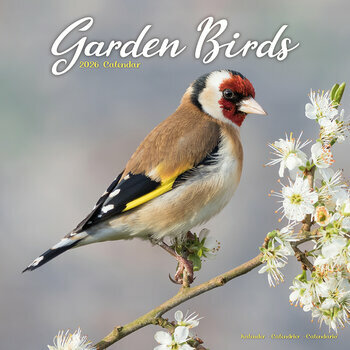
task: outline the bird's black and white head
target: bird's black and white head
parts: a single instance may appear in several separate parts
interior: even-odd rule
[[[212,117],[225,122],[231,122],[240,127],[245,119],[246,115],[250,113],[266,115],[266,113],[258,103],[254,100],[255,94],[254,88],[250,81],[241,74],[231,70],[221,70],[206,74],[197,79],[191,86],[191,102],[204,112]]]

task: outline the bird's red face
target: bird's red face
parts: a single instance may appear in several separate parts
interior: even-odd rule
[[[255,91],[250,81],[238,72],[227,70],[220,71],[215,71],[209,74],[203,76],[196,80],[192,86],[192,102],[202,110],[214,118],[226,122],[230,122],[239,127],[241,126],[248,113],[267,115],[262,108],[254,99],[255,95]]]
[[[239,109],[239,105],[242,100],[252,98],[253,100],[255,96],[255,92],[254,88],[248,79],[243,79],[240,75],[235,75],[229,74],[232,76],[229,78],[224,80],[219,87],[219,89],[222,93],[222,97],[218,102],[222,110],[224,117],[228,119],[237,125],[241,126],[247,114]]]

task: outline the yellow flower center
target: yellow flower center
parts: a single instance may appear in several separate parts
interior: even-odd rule
[[[325,214],[326,213],[320,213],[319,217],[318,218],[319,222],[322,222],[326,221],[327,217]]]
[[[290,198],[291,204],[300,204],[302,202],[302,198],[300,194],[293,194]]]
[[[329,218],[329,214],[326,208],[327,207],[322,206],[320,207],[318,207],[316,211],[316,221],[320,223],[326,223]]]

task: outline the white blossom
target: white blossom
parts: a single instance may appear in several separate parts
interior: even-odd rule
[[[338,114],[335,104],[331,100],[329,95],[330,95],[329,91],[320,93],[320,92],[316,93],[316,92],[311,90],[309,96],[311,103],[307,103],[305,107],[305,115],[310,119],[315,119],[320,120],[324,118],[330,119],[334,117]]]
[[[348,317],[350,301],[350,295],[349,282],[341,278],[338,279],[337,275],[325,279],[316,277],[308,282],[306,279],[306,272],[304,271],[300,278],[295,278],[291,287],[290,302],[295,305],[300,304],[305,312],[312,311],[312,318],[318,318],[321,324],[324,322],[336,332],[338,326],[344,326],[345,323],[348,323]]]
[[[308,140],[301,144],[300,141],[302,134],[302,132],[296,141],[291,132],[289,139],[286,134],[286,139],[280,139],[269,145],[273,150],[272,154],[278,157],[270,161],[267,165],[274,165],[280,163],[279,174],[280,177],[283,177],[285,168],[289,170],[292,177],[294,178],[300,166],[306,166],[307,157],[305,153],[301,149],[307,145],[310,141]]]
[[[269,261],[271,260],[267,260],[265,265],[257,272],[260,274],[267,273],[268,275],[268,281],[269,285],[275,287],[275,285],[281,283],[279,282],[284,282],[284,276],[282,272],[278,269],[285,266],[285,263],[279,263],[271,264]]]
[[[321,226],[327,226],[329,223],[331,219],[331,215],[328,210],[325,206],[319,206],[316,208],[315,219],[316,223],[320,225]]]
[[[296,306],[299,304],[305,312],[311,312],[312,318],[317,318],[320,324],[325,323],[328,327],[336,332],[338,327],[342,327],[350,321],[350,197],[348,185],[344,180],[340,170],[334,171],[331,167],[334,163],[331,147],[335,142],[343,142],[349,131],[350,122],[344,118],[344,111],[338,112],[338,103],[331,100],[329,91],[318,93],[311,90],[310,101],[305,107],[306,117],[316,120],[320,127],[320,138],[311,148],[311,157],[307,158],[306,154],[300,150],[304,145],[300,145],[300,136],[296,142],[292,137],[280,140],[271,145],[277,158],[272,160],[268,165],[280,163],[279,176],[283,177],[285,168],[289,170],[294,182],[290,180],[288,186],[282,185],[281,193],[271,192],[281,199],[282,206],[276,211],[282,210],[283,216],[288,219],[290,224],[280,230],[274,230],[267,235],[267,244],[261,248],[263,266],[258,273],[267,273],[269,284],[274,286],[285,279],[280,269],[286,265],[288,256],[294,253],[290,242],[298,241],[298,237],[294,233],[294,226],[301,223],[308,224],[304,219],[307,214],[311,215],[311,226],[317,223],[318,227],[308,238],[312,239],[313,246],[307,249],[304,256],[314,267],[309,271],[305,270],[304,261],[302,261],[303,273],[294,279],[291,287],[290,302]],[[293,176],[302,165],[313,178],[313,182],[299,175]]]
[[[344,249],[346,245],[348,240],[346,238],[342,237],[338,237],[336,238],[335,238],[331,241],[327,242],[327,244],[323,245],[323,246],[321,251],[324,258],[329,260],[332,259],[338,255],[341,254],[342,250]]]
[[[266,264],[257,272],[261,274],[266,273],[268,274],[268,281],[270,286],[274,286],[279,283],[284,281],[284,274],[279,270],[287,264],[287,256],[295,254],[288,240],[281,244],[275,244],[281,242],[276,239],[276,236],[269,240],[268,247],[262,250],[263,256],[261,261]]]
[[[184,326],[177,326],[172,336],[167,332],[163,331],[159,331],[155,334],[154,338],[160,345],[156,346],[153,350],[194,350],[194,348],[189,345],[186,341],[190,340],[189,335],[189,329]]]
[[[331,152],[329,147],[327,147],[323,146],[321,142],[317,142],[311,147],[312,159],[314,164],[319,168],[327,168],[331,166],[334,162],[333,156]]]
[[[289,242],[294,242],[298,240],[298,235],[295,233],[294,228],[296,224],[296,222],[294,222],[287,225],[281,229],[276,231],[276,235],[274,238],[279,244],[284,245],[288,245]]]
[[[306,282],[300,280],[296,278],[293,281],[293,285],[288,289],[292,290],[292,292],[289,297],[291,305],[292,304],[293,306],[293,304],[297,305],[299,303],[301,307],[302,306],[304,311],[310,311],[312,307],[313,299],[313,297],[311,289],[311,285]]]
[[[350,230],[350,217],[344,217],[342,221],[342,228],[347,231],[349,232]]]
[[[78,329],[72,334],[67,331],[64,334],[64,331],[60,331],[53,341],[54,342],[54,346],[52,346],[48,345],[49,350],[95,350],[95,348],[91,345],[92,343],[88,340],[86,336],[82,336],[81,333],[81,329]]]
[[[212,237],[207,235],[211,232],[207,229],[202,229],[199,235],[199,240],[203,245],[203,253],[204,257],[209,258],[214,258],[217,254],[220,249],[220,242],[219,242],[215,239]]]
[[[319,323],[320,323],[320,327],[324,322],[329,328],[329,330],[332,329],[336,332],[338,327],[344,327],[345,323],[348,323],[347,318],[346,320],[347,316],[342,310],[334,310],[326,310],[319,308],[313,308],[312,311],[312,318],[317,318]]]
[[[333,222],[335,227],[339,230],[339,235],[343,235],[346,234],[348,238],[349,236],[348,232],[349,228],[349,221],[350,217],[348,216],[344,216],[342,212],[341,211],[334,213],[331,219],[331,223]]]
[[[321,186],[319,189],[319,200],[325,204],[328,209],[333,211],[336,207],[336,203],[339,203],[347,198],[348,198],[348,192],[345,190],[346,186],[345,182],[342,177],[342,172],[343,171],[339,170],[335,172],[330,168],[326,169],[322,169],[324,170],[320,173],[315,172],[315,177],[321,180]]]
[[[344,109],[337,115],[331,119],[324,118],[320,120],[320,135],[321,141],[325,144],[329,144],[333,141],[334,143],[335,141],[340,143],[344,142],[349,133],[349,120],[344,120]]]
[[[337,270],[339,269],[339,267],[347,264],[349,259],[346,247],[348,240],[341,236],[335,236],[328,240],[326,240],[322,246],[320,254],[317,257],[314,262],[314,265],[320,268],[324,274],[326,272]]]
[[[344,216],[350,216],[350,199],[348,196],[344,198],[339,198],[337,201],[336,206],[337,204],[337,210]]]
[[[179,311],[176,311],[174,316],[178,326],[184,326],[190,329],[191,329],[198,326],[199,325],[199,321],[198,314],[193,313],[189,314],[188,315],[188,311],[185,316],[183,315],[182,311],[178,310]]]
[[[327,244],[335,238],[340,237],[343,235],[342,228],[342,217],[339,213],[335,212],[331,217],[327,226],[321,226],[318,231],[317,239],[314,240],[315,245],[315,249],[321,249],[322,247],[323,246]],[[321,256],[318,257],[321,258]]]
[[[304,219],[305,215],[309,214],[313,214],[315,210],[314,205],[318,201],[318,196],[316,192],[312,191],[309,186],[308,180],[298,176],[297,177],[294,183],[290,182],[289,186],[283,186],[282,193],[273,193],[277,196],[282,198],[282,207],[279,209],[282,209],[284,213],[283,217],[287,217],[291,221],[300,221]]]
[[[313,309],[312,317],[316,317],[319,319],[320,323],[324,322],[331,328],[336,331],[339,326],[343,328],[346,323],[349,323],[348,317],[350,309],[349,310],[350,302],[350,294],[349,283],[343,279],[340,280],[333,276],[333,277],[326,279],[326,281],[322,283],[325,286],[322,288],[322,292],[319,296],[323,299],[317,307]]]

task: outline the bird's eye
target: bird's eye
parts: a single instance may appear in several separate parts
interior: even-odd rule
[[[235,96],[234,92],[230,89],[227,89],[223,90],[223,96],[224,98],[229,100],[233,99],[234,95]]]

